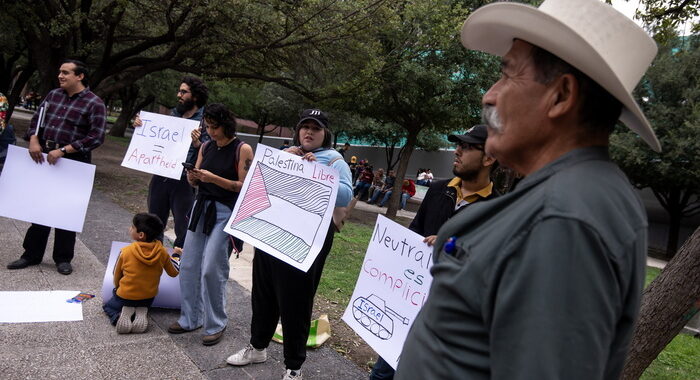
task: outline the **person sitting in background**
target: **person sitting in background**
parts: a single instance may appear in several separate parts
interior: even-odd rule
[[[409,198],[415,195],[415,184],[413,180],[409,179],[404,179],[402,186],[402,191],[400,203],[400,209],[405,209],[406,203]],[[385,193],[384,197],[378,206],[383,207],[389,200],[394,190],[390,189]]]
[[[368,200],[372,197],[374,192],[381,189],[384,185],[384,180],[385,182],[386,177],[382,168],[380,168],[375,172],[372,184],[368,190]]]
[[[159,217],[153,214],[139,213],[134,216],[129,232],[134,242],[121,249],[114,268],[114,286],[112,298],[103,305],[103,309],[119,334],[136,333],[144,333],[148,327],[147,312],[158,292],[159,282],[164,269],[170,277],[176,277],[179,272],[179,255],[175,254],[172,259],[158,238],[162,234],[164,226]]]
[[[388,191],[392,189],[396,178],[393,170],[389,170],[385,179],[384,184],[380,189],[375,189],[375,190],[367,203],[372,204],[376,203],[380,196],[382,196]]]
[[[286,149],[290,147],[289,142],[288,140],[285,140],[283,144],[279,149],[282,150]]]
[[[432,171],[431,173],[431,169],[426,169],[424,180],[425,184],[425,186],[430,186],[434,177]]]
[[[371,166],[366,166],[363,171],[358,178],[358,182],[354,190],[354,195],[359,199],[357,200],[362,200],[366,195],[368,190],[372,184],[374,176]]]
[[[422,168],[421,167],[418,171],[418,173],[416,179],[416,184],[421,185],[425,185],[425,182],[426,170]]]

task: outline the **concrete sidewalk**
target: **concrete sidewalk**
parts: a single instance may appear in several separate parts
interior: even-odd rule
[[[167,327],[180,315],[177,310],[154,309],[149,313],[149,328],[145,334],[118,335],[103,312],[100,293],[111,241],[129,241],[128,230],[132,215],[95,190],[91,200],[83,233],[78,235],[73,275],[64,276],[57,273],[51,257],[53,236],[50,237],[43,264],[20,270],[8,270],[5,265],[21,256],[23,238],[29,224],[0,217],[0,291],[76,290],[98,295],[83,304],[83,321],[11,324],[0,323],[0,376],[3,380],[18,379],[281,379],[284,369],[281,345],[273,342],[268,349],[269,360],[265,363],[242,367],[234,367],[226,364],[225,359],[248,343],[251,314],[250,307],[250,292],[233,280],[229,281],[227,288],[228,326],[224,339],[218,345],[207,347],[201,344],[201,331],[178,335],[167,334]],[[303,370],[305,379],[364,379],[368,373],[330,349],[328,343],[321,348],[309,350]],[[243,254],[240,259],[232,259],[232,275],[241,278],[243,283],[250,278],[249,256]],[[330,321],[334,325],[342,321]]]

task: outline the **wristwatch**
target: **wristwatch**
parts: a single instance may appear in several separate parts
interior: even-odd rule
[[[62,147],[59,149],[64,155],[67,154],[67,152],[66,147]]]

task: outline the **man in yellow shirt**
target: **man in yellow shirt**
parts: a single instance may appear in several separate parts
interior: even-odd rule
[[[497,166],[497,160],[485,154],[484,149],[488,135],[486,125],[476,125],[462,135],[448,135],[448,140],[456,144],[455,155],[453,169],[454,178],[432,182],[409,229],[425,237],[424,241],[432,246],[436,238],[437,233],[440,228],[449,218],[465,209],[471,204],[497,197],[498,193],[493,187],[493,183],[490,178],[490,174]],[[370,375],[370,380],[382,380],[393,379],[394,369],[380,357],[379,357]]]

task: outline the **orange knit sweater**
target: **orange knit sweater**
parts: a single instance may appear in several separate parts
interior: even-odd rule
[[[152,242],[134,242],[126,247],[122,248],[114,268],[114,283],[117,295],[122,298],[130,300],[139,300],[152,298],[157,295],[161,275],[164,269],[172,278],[179,274],[179,265],[175,264],[160,241],[156,240]]]

